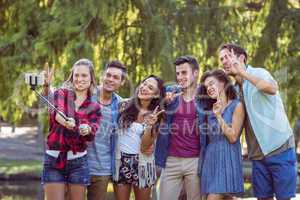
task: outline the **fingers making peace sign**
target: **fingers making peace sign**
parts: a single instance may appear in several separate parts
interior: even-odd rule
[[[44,72],[43,70],[44,78],[44,84],[45,86],[49,86],[54,75],[54,71],[55,67],[54,66],[50,69],[49,70],[49,65],[47,61],[44,66]]]
[[[217,118],[218,117],[221,115],[223,106],[222,101],[220,97],[220,92],[217,87],[216,89],[215,87],[217,94],[217,102],[213,104],[213,112]]]
[[[243,63],[239,60],[237,56],[234,52],[232,48],[231,50],[228,54],[228,58],[231,64],[230,70],[232,74],[240,75],[245,71],[244,64],[245,63]]]
[[[44,76],[43,92],[44,97],[45,96],[48,96],[49,92],[49,86],[51,83],[52,77],[53,79],[54,72],[54,68],[55,70],[54,66],[50,69],[49,70],[49,65],[47,61],[44,66],[44,71],[42,72]]]
[[[151,114],[146,115],[144,119],[144,123],[146,126],[150,126],[150,127],[154,125],[157,121],[158,120],[158,116],[164,112],[166,111],[164,110],[160,110],[159,112],[159,106],[157,106]]]

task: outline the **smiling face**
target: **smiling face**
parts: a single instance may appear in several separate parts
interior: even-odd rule
[[[158,82],[153,78],[151,77],[141,83],[138,89],[137,96],[140,100],[152,100],[154,98],[158,98],[159,96]]]
[[[73,84],[76,91],[84,91],[89,89],[91,85],[91,76],[90,71],[88,66],[84,65],[76,65],[73,70],[73,75],[72,80],[73,78]]]
[[[176,79],[178,84],[184,89],[185,89],[191,86],[197,79],[198,70],[193,70],[189,63],[182,63],[184,64],[176,65]]]
[[[224,83],[223,83],[214,77],[212,76],[210,76],[206,78],[204,82],[204,85],[206,89],[208,96],[213,99],[217,99],[220,95],[221,92],[224,91]]]
[[[245,63],[246,61],[245,55],[241,54],[238,56],[234,51],[233,54],[228,50],[230,49],[224,48],[219,53],[219,59],[222,65],[224,70],[227,75],[236,75],[236,71],[232,66],[232,61],[229,57],[236,56],[237,60],[241,63]]]
[[[226,49],[222,49],[219,54],[219,58],[224,70],[225,70],[225,73],[230,75],[231,73],[231,63],[229,57],[229,53],[230,53],[228,49],[224,48]]]
[[[121,69],[114,67],[110,67],[106,69],[104,74],[103,77],[103,89],[110,92],[114,92],[119,89],[122,84],[123,86],[124,79],[123,81],[122,74],[123,73]]]

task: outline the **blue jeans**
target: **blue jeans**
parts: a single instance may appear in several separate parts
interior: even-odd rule
[[[82,157],[70,160],[68,160],[65,168],[63,169],[59,169],[55,168],[56,158],[51,156],[47,154],[45,154],[42,177],[41,176],[42,182],[42,184],[51,183],[64,183],[85,185],[85,186],[89,185],[90,181],[89,168],[88,169],[87,154]]]
[[[271,198],[275,195],[277,199],[286,199],[290,198],[295,197],[296,190],[297,174],[297,163],[295,151],[295,148],[291,148],[276,155],[264,158],[263,160],[253,160],[252,173],[252,180],[253,186],[254,196],[258,198]]]

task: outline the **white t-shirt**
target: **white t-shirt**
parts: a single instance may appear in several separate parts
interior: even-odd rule
[[[143,125],[141,123],[133,122],[128,129],[120,129],[118,130],[119,138],[120,151],[124,153],[131,154],[139,154],[140,150],[141,141],[141,137],[143,133],[144,129]]]

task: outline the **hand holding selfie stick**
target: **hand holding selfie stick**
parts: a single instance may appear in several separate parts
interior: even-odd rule
[[[38,92],[37,93],[36,88],[38,85],[42,85],[43,81],[44,80],[40,80],[39,81],[40,77],[35,75],[29,74],[30,75],[25,75],[25,81],[29,84],[31,88],[37,95],[38,96],[51,108],[57,112],[60,116],[64,118],[64,120],[68,121],[68,119],[64,113],[56,108],[51,102],[49,102],[47,98],[46,98]]]

